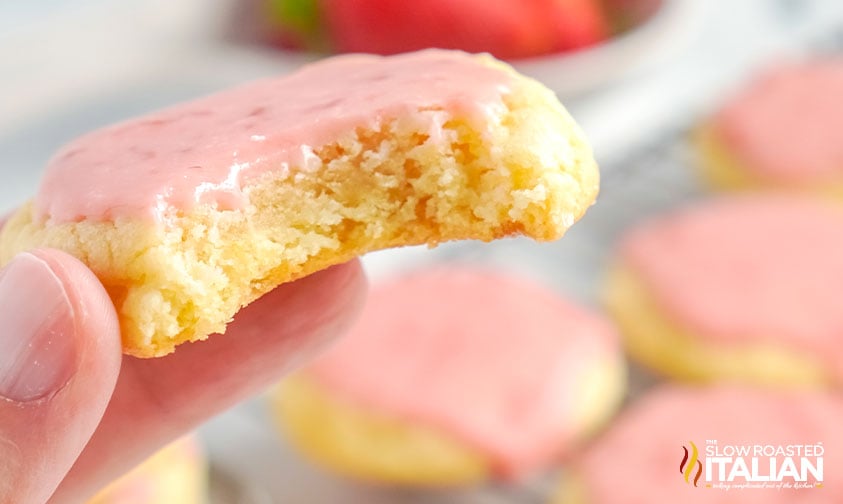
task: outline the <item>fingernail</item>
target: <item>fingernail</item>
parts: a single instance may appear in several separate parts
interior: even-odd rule
[[[16,402],[34,401],[55,393],[65,385],[75,371],[75,352],[74,348],[75,328],[73,310],[66,292],[60,280],[46,262],[32,254],[22,253],[15,257],[0,273],[0,396]]]

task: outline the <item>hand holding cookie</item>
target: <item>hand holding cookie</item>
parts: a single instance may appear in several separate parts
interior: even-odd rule
[[[87,266],[61,251],[41,249],[20,254],[0,271],[0,483],[0,502],[35,503],[52,502],[81,501],[170,441],[182,435],[206,419],[264,388],[317,348],[341,333],[356,313],[365,293],[365,281],[357,262],[340,265],[276,289],[238,314],[228,330],[236,337],[215,339],[187,346],[176,355],[148,361],[122,355],[118,318],[104,288]]]
[[[592,205],[598,189],[598,169],[583,134],[550,90],[489,57],[434,50],[392,57],[346,56],[313,64],[287,77],[261,81],[90,133],[64,147],[50,162],[35,197],[11,216],[0,235],[0,400],[0,439],[16,440],[14,445],[0,443],[0,481],[16,481],[14,488],[0,488],[0,500],[25,503],[75,500],[92,495],[99,487],[197,424],[277,380],[307,353],[342,332],[363,301],[363,275],[354,258],[371,250],[461,239],[489,240],[519,234],[542,240],[558,239]]]

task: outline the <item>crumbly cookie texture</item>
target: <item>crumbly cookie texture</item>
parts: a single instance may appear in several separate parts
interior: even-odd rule
[[[140,357],[165,356],[182,342],[206,339],[211,333],[221,333],[238,310],[279,285],[377,249],[461,239],[489,240],[520,234],[540,240],[557,240],[586,210],[597,196],[599,173],[584,136],[552,92],[535,81],[517,75],[506,67],[513,80],[501,99],[504,105],[481,121],[460,115],[459,111],[415,109],[346,132],[327,144],[314,147],[305,167],[283,167],[265,173],[242,189],[246,202],[241,208],[223,209],[210,203],[170,213],[160,223],[130,216],[62,223],[40,215],[33,204],[24,205],[8,222],[0,235],[0,263],[6,263],[18,252],[40,246],[62,249],[86,262],[105,285],[119,312],[125,353]],[[430,122],[441,123],[441,134],[430,135]],[[483,64],[501,66],[499,62],[484,57]]]

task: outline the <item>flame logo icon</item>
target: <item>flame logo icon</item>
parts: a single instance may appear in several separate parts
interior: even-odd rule
[[[685,482],[690,484],[690,478],[696,466],[696,474],[693,480],[694,485],[696,488],[702,473],[702,465],[698,458],[699,453],[696,445],[691,440],[690,443],[691,449],[690,454],[687,447],[683,446],[684,455],[679,466],[681,475],[683,474]]]

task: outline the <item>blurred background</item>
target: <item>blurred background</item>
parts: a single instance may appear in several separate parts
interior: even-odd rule
[[[602,20],[576,21],[571,39],[540,45],[497,44],[486,49],[511,60],[520,70],[541,80],[556,91],[590,138],[603,172],[603,187],[597,206],[559,243],[541,244],[515,239],[489,244],[446,244],[434,250],[409,248],[372,254],[363,260],[373,281],[425,264],[455,259],[495,265],[518,272],[595,307],[601,274],[618,234],[636,220],[698,196],[702,190],[693,172],[694,156],[687,133],[759,70],[783,61],[819,54],[838,53],[843,45],[843,3],[838,0],[628,0],[603,2]],[[27,2],[0,0],[0,154],[0,212],[8,212],[29,198],[50,155],[65,142],[96,127],[260,77],[286,73],[335,49],[399,52],[416,44],[437,44],[423,37],[394,41],[386,35],[369,46],[351,31],[287,8],[303,2],[218,0],[38,0]],[[262,402],[257,398],[209,422],[199,432],[212,463],[212,502],[262,503],[277,502],[542,502],[543,481],[517,488],[490,488],[433,496],[371,489],[333,477],[299,461],[273,433]],[[633,372],[633,395],[653,381],[646,373]],[[444,42],[478,50],[471,37]]]

